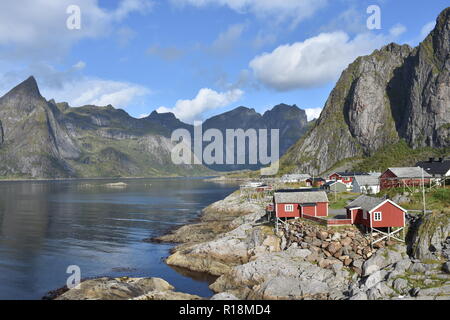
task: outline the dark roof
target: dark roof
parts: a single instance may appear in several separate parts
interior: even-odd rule
[[[334,181],[333,179],[332,181],[329,181],[323,185],[326,186],[331,186],[335,184],[340,184],[344,186],[347,186],[344,183],[338,180]]]
[[[428,173],[432,175],[444,175],[450,171],[450,160],[438,159],[440,160],[432,160],[430,159],[429,161],[425,161],[419,162],[415,165],[422,168]]]
[[[325,179],[318,177],[314,177],[316,178],[310,178],[306,180],[310,180],[316,182],[317,181],[318,182],[323,181],[327,181]]]

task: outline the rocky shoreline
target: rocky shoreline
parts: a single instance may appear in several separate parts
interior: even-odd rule
[[[276,233],[272,223],[267,221],[263,204],[242,199],[238,191],[204,209],[198,223],[184,226],[153,241],[178,243],[166,260],[167,265],[193,271],[205,273],[219,277],[210,287],[216,294],[210,299],[318,299],[325,300],[426,299],[433,300],[450,299],[450,219],[447,212],[419,219],[410,218],[409,243],[381,242],[371,251],[368,238],[355,227],[327,228],[302,219],[290,221]],[[186,295],[166,289],[164,294],[135,295],[129,299],[144,296],[148,299],[170,298],[181,299],[202,299],[196,296]]]

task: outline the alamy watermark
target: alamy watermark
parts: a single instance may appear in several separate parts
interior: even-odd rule
[[[178,129],[173,132],[171,138],[172,143],[176,143],[172,150],[171,155],[172,162],[177,165],[190,165],[194,164],[213,165],[256,165],[267,166],[261,169],[261,175],[271,176],[278,173],[279,165],[279,129],[271,129],[269,134],[269,129],[249,129],[244,131],[243,129],[227,129],[223,130],[215,129],[209,129],[204,132],[201,122],[194,122],[193,138],[190,131],[186,129]],[[268,141],[270,138],[270,146]]]
[[[66,269],[66,273],[71,275],[67,278],[66,285],[69,290],[70,289],[80,289],[81,277],[81,270],[79,266],[75,265],[71,265]]]
[[[66,21],[66,25],[69,30],[80,30],[81,28],[81,8],[77,5],[71,5],[67,7],[66,12],[69,16]]]
[[[366,11],[370,16],[368,17],[366,25],[369,30],[379,30],[382,28],[381,23],[381,8],[377,5],[372,5],[368,7]]]

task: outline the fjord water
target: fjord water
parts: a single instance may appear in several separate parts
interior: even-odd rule
[[[177,290],[206,297],[211,295],[207,278],[174,270],[164,263],[163,259],[168,256],[172,244],[161,244],[142,242],[146,238],[160,236],[175,227],[190,223],[198,217],[201,209],[218,200],[222,199],[236,189],[235,185],[219,184],[201,179],[125,179],[126,187],[109,187],[105,184],[118,181],[98,180],[54,181],[42,182],[0,182],[0,299],[40,299],[49,291],[64,286],[70,274],[66,273],[68,266],[77,264],[81,269],[81,278],[105,276],[161,277],[175,286]]]

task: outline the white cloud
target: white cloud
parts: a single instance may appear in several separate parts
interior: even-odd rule
[[[1,58],[11,60],[23,59],[27,60],[36,59],[49,59],[53,61],[65,54],[72,45],[81,39],[98,37],[111,33],[115,26],[133,12],[146,13],[151,8],[152,0],[121,0],[115,10],[107,10],[100,7],[97,0],[22,0],[20,1],[0,1],[0,38]],[[67,28],[66,22],[70,15],[66,11],[69,5],[76,5],[80,7],[81,13],[81,30],[71,30]]]
[[[212,43],[212,48],[214,52],[222,54],[230,52],[234,47],[240,38],[245,29],[245,24],[236,24],[229,26],[227,30],[219,34],[218,38]]]
[[[172,112],[180,119],[187,122],[191,122],[200,118],[202,113],[206,111],[227,106],[241,99],[244,93],[242,90],[238,89],[229,90],[229,91],[221,93],[208,88],[204,88],[200,90],[195,98],[191,100],[178,100],[173,108],[161,107],[157,110],[159,113]]]
[[[0,96],[7,92],[31,75],[34,75],[38,83],[42,95],[47,99],[54,99],[59,102],[64,101],[75,107],[89,104],[102,106],[110,104],[119,108],[124,108],[136,105],[143,101],[146,96],[150,95],[152,91],[142,85],[126,82],[108,80],[82,75],[81,72],[86,66],[86,62],[80,61],[67,70],[58,70],[51,66],[43,63],[34,64],[20,70],[12,72],[7,72],[0,76]]]
[[[328,0],[171,0],[171,2],[177,6],[190,5],[198,7],[203,7],[211,5],[226,6],[239,13],[250,13],[262,19],[270,18],[270,22],[280,22],[289,20],[294,25],[311,16],[319,9],[323,7],[327,4]]]
[[[402,30],[399,28],[391,30],[389,35],[376,35],[372,33],[368,33],[360,34],[351,39],[347,33],[341,31],[329,33],[323,33],[304,41],[280,46],[270,53],[265,53],[254,58],[250,63],[250,67],[258,80],[267,86],[275,89],[281,91],[303,88],[317,87],[336,80],[344,69],[359,56],[370,54],[374,50],[395,39],[396,35],[400,34]]]
[[[315,119],[318,119],[323,109],[321,108],[308,108],[310,109],[305,109],[306,114],[309,122]]]
[[[422,27],[420,35],[421,39],[423,39],[428,36],[429,33],[434,29],[436,25],[436,21],[431,21]]]
[[[391,28],[389,32],[393,37],[397,37],[401,35],[407,31],[406,27],[404,25],[400,24],[397,24]]]
[[[131,83],[85,77],[75,82],[66,84],[63,89],[52,93],[49,89],[47,92],[58,101],[68,101],[70,105],[75,106],[90,105],[105,106],[110,104],[117,108],[124,108],[128,107],[140,97],[148,96],[151,92],[151,91],[143,86]]]

